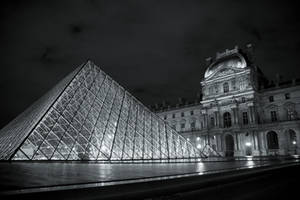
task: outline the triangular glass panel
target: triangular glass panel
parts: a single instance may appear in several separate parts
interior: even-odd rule
[[[55,160],[118,160],[184,158],[196,157],[200,155],[198,150],[190,143],[183,138],[165,122],[153,113],[98,67],[89,61],[70,75],[65,81],[63,86],[59,85],[59,91],[62,91],[54,98],[49,98],[50,102],[46,102],[49,107],[43,107],[39,118],[34,121],[34,125],[22,140],[18,147],[16,144],[12,150],[17,153],[11,156],[12,159]]]

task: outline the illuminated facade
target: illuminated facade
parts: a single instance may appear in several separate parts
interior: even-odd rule
[[[182,135],[200,149],[208,144],[221,155],[226,156],[247,156],[284,155],[299,154],[300,144],[300,80],[282,81],[279,76],[275,83],[268,82],[262,72],[256,65],[253,59],[252,45],[248,44],[246,48],[242,50],[237,47],[231,50],[227,50],[222,53],[217,53],[216,57],[207,59],[207,69],[201,83],[203,96],[193,103],[185,103],[181,102],[175,107],[162,107],[157,110],[157,114],[167,122]]]
[[[99,160],[101,161],[150,160],[177,159],[201,157],[201,153],[189,142],[155,114],[148,109],[109,76],[91,62],[89,61],[78,68],[65,78],[49,92],[0,131],[0,159],[5,160]]]

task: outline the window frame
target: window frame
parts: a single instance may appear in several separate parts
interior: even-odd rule
[[[224,83],[223,84],[223,93],[228,93],[229,91],[229,84],[230,83],[226,82]]]

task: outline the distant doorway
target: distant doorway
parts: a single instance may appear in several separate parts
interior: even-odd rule
[[[246,149],[246,156],[251,156],[252,154],[252,148],[249,146],[247,146]]]
[[[268,149],[271,150],[275,150],[279,149],[278,138],[277,133],[273,131],[271,131],[267,133],[267,137]]]
[[[225,155],[227,157],[233,157],[234,155],[234,139],[232,135],[229,134],[225,136],[225,144],[226,148]]]
[[[290,129],[288,130],[289,138],[289,144],[290,142],[289,147],[289,149],[294,152],[291,153],[296,154],[297,154],[297,139],[296,132],[294,130]]]

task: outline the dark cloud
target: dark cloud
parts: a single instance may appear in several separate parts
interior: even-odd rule
[[[200,89],[200,84],[205,68],[205,58],[228,48],[232,48],[236,45],[243,46],[249,42],[255,43],[255,59],[257,64],[269,78],[273,78],[277,72],[288,78],[300,77],[299,59],[300,33],[299,25],[300,21],[296,5],[288,1],[238,1],[234,0],[224,1],[211,0],[207,1],[190,0],[186,1],[123,1],[97,1],[93,0],[63,1],[30,1],[8,1],[0,7],[0,36],[1,47],[0,51],[1,121],[0,126],[4,125],[47,91],[61,79],[76,67],[88,59],[92,60],[138,98],[147,105],[157,103],[161,103],[164,99],[174,104],[179,97],[195,98]]]

